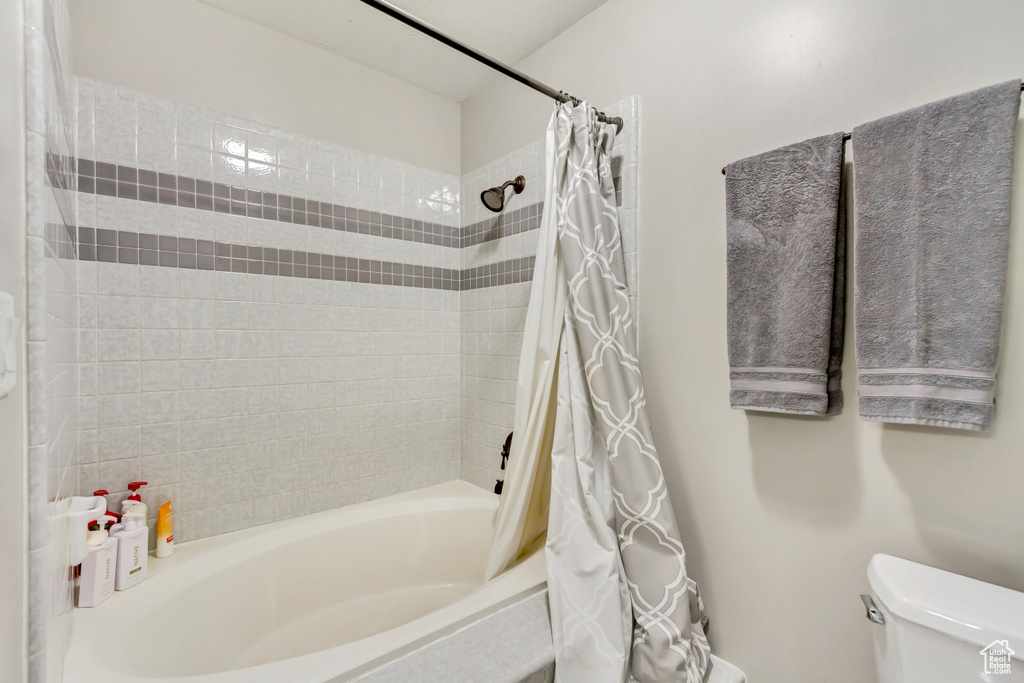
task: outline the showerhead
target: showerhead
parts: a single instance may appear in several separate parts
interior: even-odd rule
[[[523,192],[526,182],[524,176],[520,175],[513,180],[507,181],[499,187],[493,187],[483,191],[480,196],[481,200],[485,207],[494,212],[502,212],[505,201],[505,190],[511,185],[515,194],[519,194]]]
[[[494,212],[499,212],[502,210],[504,202],[504,193],[497,188],[489,188],[481,193],[481,200],[488,209]]]

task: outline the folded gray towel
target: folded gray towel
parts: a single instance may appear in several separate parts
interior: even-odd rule
[[[855,162],[855,249],[856,349],[859,374],[859,413],[866,420],[976,429],[987,429],[992,419],[1007,266],[1015,134],[1019,109],[1020,81],[1012,81],[928,105],[857,127],[853,133]]]
[[[844,142],[842,133],[831,134],[732,163],[726,169],[728,303],[727,316],[732,408],[813,415],[839,412],[843,403],[839,384],[844,324],[845,214],[842,189]]]

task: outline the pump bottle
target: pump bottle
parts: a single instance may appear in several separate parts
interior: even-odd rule
[[[115,580],[117,540],[107,535],[98,519],[90,523],[90,529],[87,541],[88,553],[81,565],[77,607],[96,607],[112,595],[115,589]]]
[[[112,527],[112,531],[117,530],[114,535],[117,539],[117,561],[115,577],[115,590],[125,590],[145,580],[148,570],[148,530],[144,514],[138,510],[138,503],[128,507],[121,524]]]

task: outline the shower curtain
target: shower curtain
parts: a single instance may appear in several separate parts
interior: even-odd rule
[[[548,532],[545,547],[558,683],[701,682],[710,665],[710,649],[704,632],[707,618],[695,583],[686,574],[683,549],[646,414],[644,389],[636,356],[610,163],[614,130],[598,123],[587,102],[577,106],[558,104],[547,131],[547,189],[519,372],[514,434],[504,494],[498,509],[497,530],[487,572],[490,578],[512,565]]]

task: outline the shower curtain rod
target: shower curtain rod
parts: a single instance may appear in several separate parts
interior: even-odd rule
[[[432,38],[521,83],[562,103],[570,101],[577,105],[582,101],[566,93],[557,90],[513,68],[458,41],[401,9],[383,0],[360,0],[364,3],[419,31]],[[615,125],[617,132],[621,132],[623,121],[620,117],[608,117],[604,112],[597,112],[597,119],[603,123]]]
[[[843,142],[848,141],[852,139],[852,133],[843,133]],[[726,176],[726,167],[723,167],[721,173]],[[1022,83],[1021,88],[1021,92],[1024,93],[1024,83]]]

